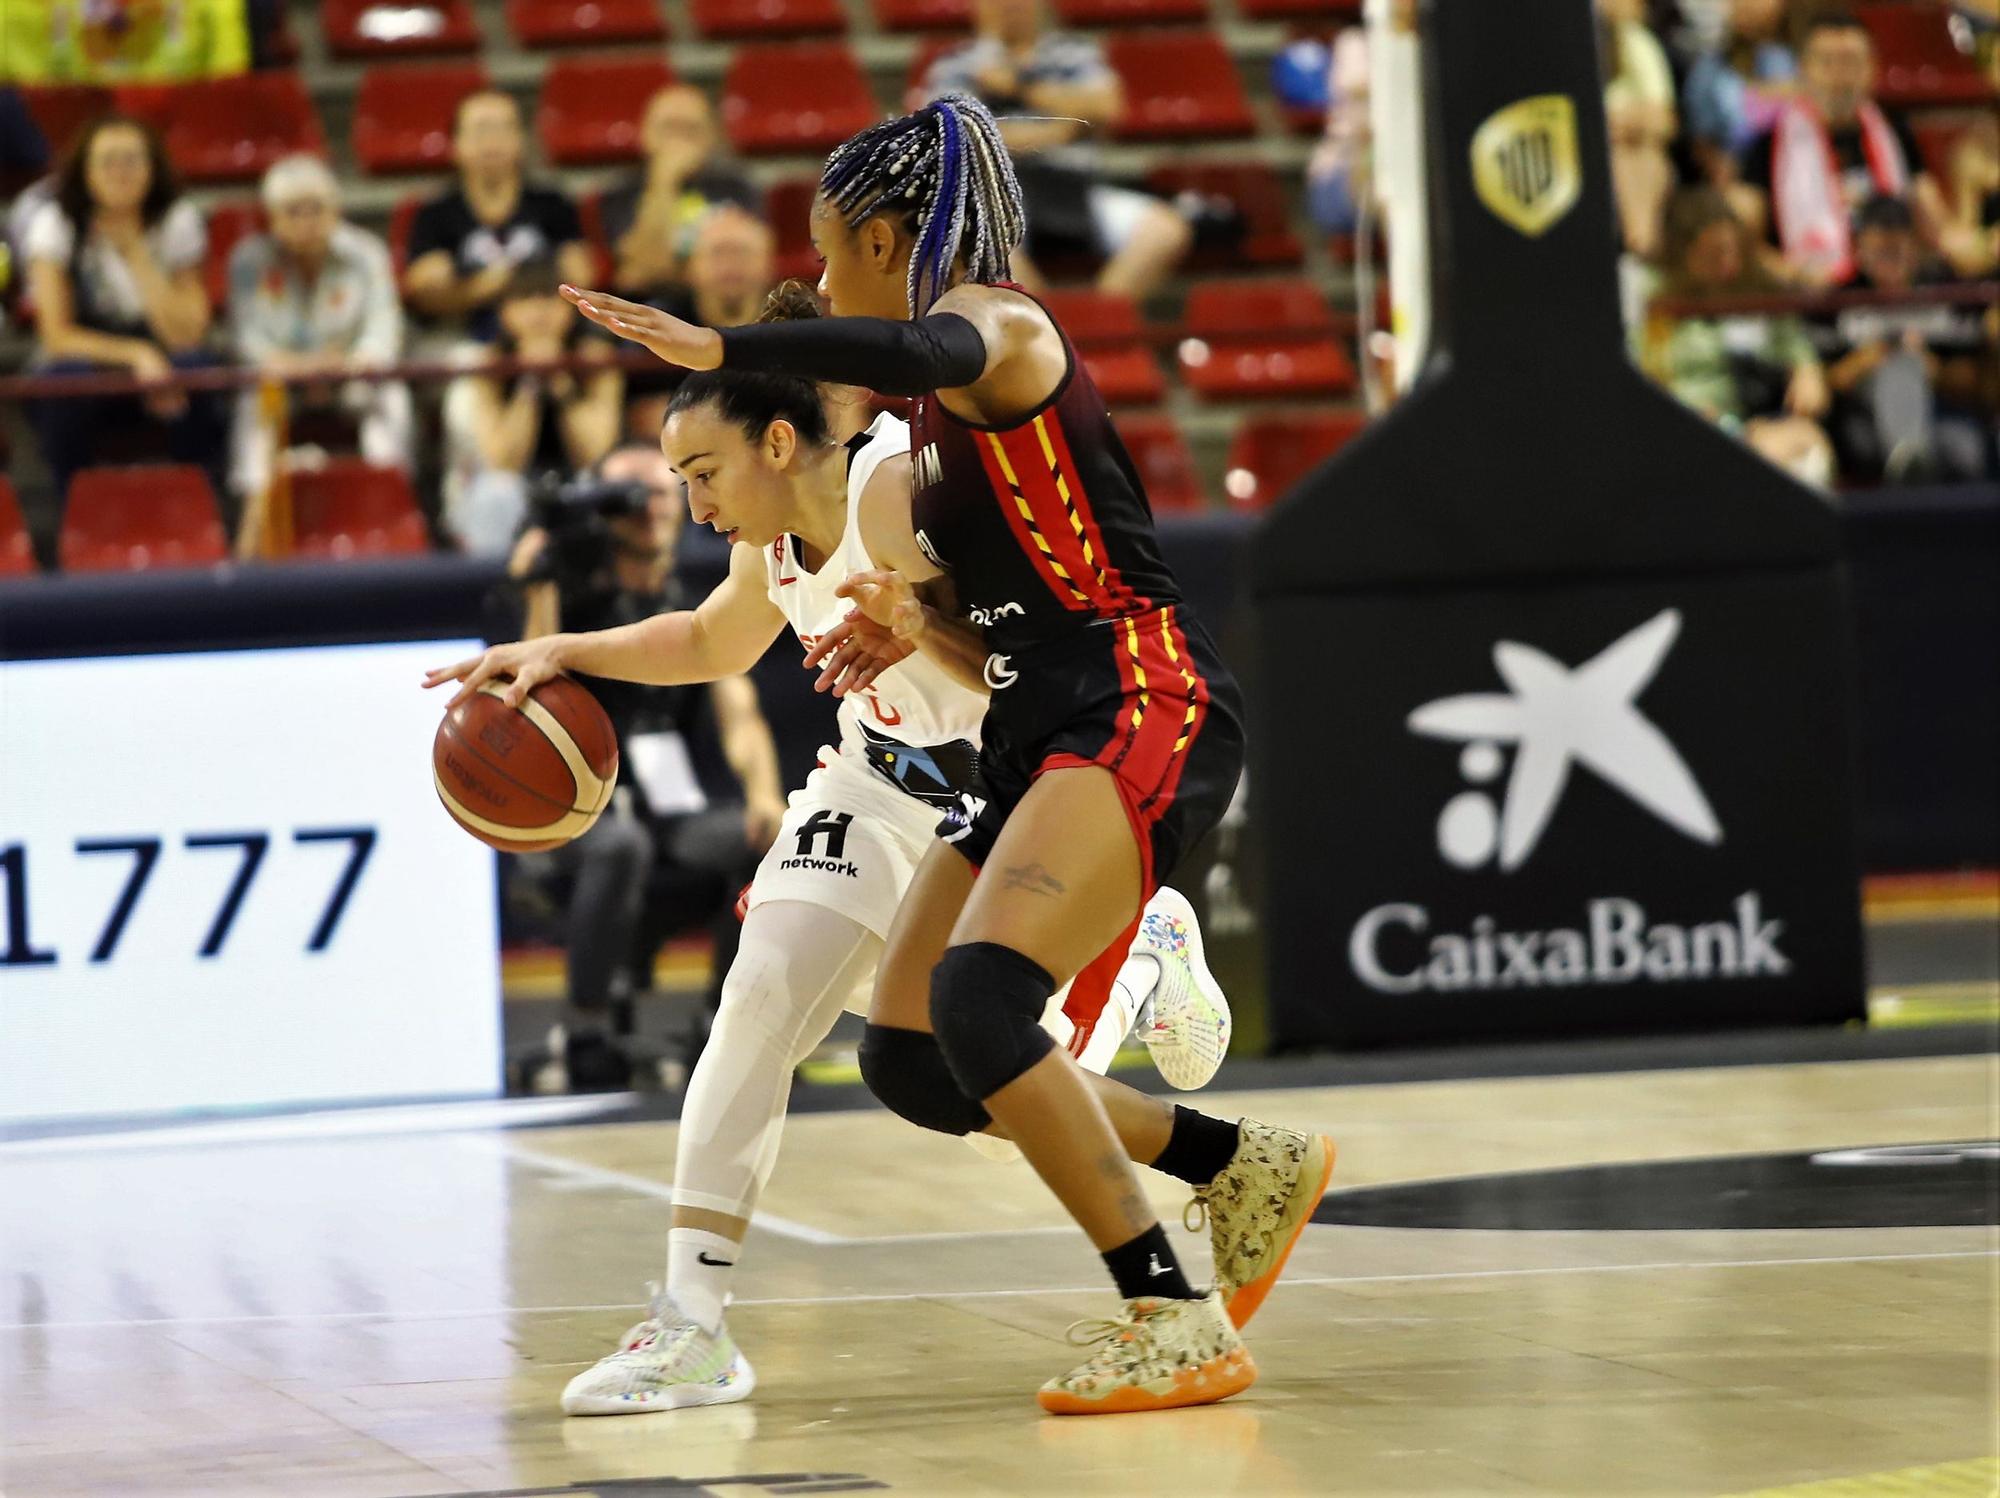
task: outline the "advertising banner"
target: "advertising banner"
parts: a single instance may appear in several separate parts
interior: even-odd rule
[[[494,855],[451,823],[432,791],[428,751],[442,703],[417,688],[422,669],[476,651],[476,641],[447,641],[0,663],[0,1122],[412,1098],[491,1096],[499,1090],[499,987]]]

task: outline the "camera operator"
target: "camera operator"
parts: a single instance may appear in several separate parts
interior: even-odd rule
[[[705,1013],[713,1014],[739,932],[733,902],[777,832],[785,807],[774,744],[750,679],[739,675],[704,686],[660,687],[584,678],[618,730],[621,778],[611,807],[589,832],[550,856],[575,880],[566,919],[568,1015],[549,1057],[566,1076],[544,1068],[537,1089],[619,1087],[629,1079],[629,1060],[605,1031],[615,1005],[629,999],[628,972],[644,987],[656,939],[686,921],[648,922],[647,916],[698,910],[711,917],[714,959]],[[632,443],[608,454],[594,472],[559,487],[544,486],[510,559],[524,640],[567,629],[596,631],[685,606],[673,575],[676,541],[685,510],[680,482],[656,447]],[[723,755],[742,788],[742,802],[710,802],[689,749],[711,705]],[[673,911],[648,911],[648,892],[655,889]]]

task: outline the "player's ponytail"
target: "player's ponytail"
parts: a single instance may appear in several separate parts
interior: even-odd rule
[[[712,407],[721,418],[739,427],[752,442],[759,442],[773,421],[782,419],[794,427],[802,444],[817,447],[832,441],[821,385],[810,379],[768,371],[718,368],[691,373],[677,386],[668,408],[668,416],[701,407]],[[770,292],[756,320],[760,323],[799,321],[822,315],[817,296],[800,281],[790,279]]]
[[[950,285],[954,269],[962,259],[973,282],[1007,280],[1012,253],[1024,239],[1026,219],[1021,190],[996,120],[983,103],[965,94],[946,94],[911,114],[893,118],[855,134],[829,156],[819,185],[829,204],[850,228],[877,214],[896,213],[906,220],[914,237],[906,287],[911,317],[922,317]]]

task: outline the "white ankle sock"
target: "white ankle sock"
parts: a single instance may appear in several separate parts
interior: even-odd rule
[[[720,1330],[729,1294],[729,1284],[742,1246],[716,1233],[696,1229],[674,1228],[669,1231],[667,1291],[682,1312],[712,1334]]]
[[[1114,987],[1120,991],[1118,997],[1127,1006],[1133,1023],[1137,1023],[1146,1003],[1159,983],[1162,969],[1158,957],[1150,951],[1135,951],[1129,953],[1114,980]]]

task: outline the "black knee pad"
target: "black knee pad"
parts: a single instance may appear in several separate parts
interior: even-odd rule
[[[857,1055],[863,1079],[875,1097],[897,1115],[926,1129],[961,1136],[984,1129],[991,1121],[987,1111],[958,1088],[934,1037],[925,1032],[867,1024]]]
[[[961,1092],[983,1101],[1028,1070],[1052,1049],[1055,1042],[1039,1021],[1056,986],[1050,974],[1019,952],[1000,944],[980,942],[949,947],[932,973],[930,1012],[935,1039]]]

